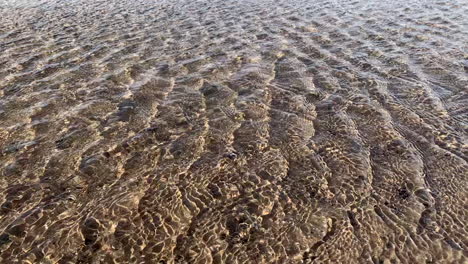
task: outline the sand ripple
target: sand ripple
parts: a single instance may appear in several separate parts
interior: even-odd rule
[[[3,0],[0,4],[0,254],[1,263],[467,263],[468,93],[468,4],[465,0],[443,1],[385,1],[219,0],[209,1],[161,0]]]

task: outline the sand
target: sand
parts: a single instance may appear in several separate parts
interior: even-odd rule
[[[426,263],[467,263],[468,89],[468,2],[463,0],[443,1],[392,0],[388,1],[215,0],[211,1],[165,0],[1,0],[0,9],[0,263]]]

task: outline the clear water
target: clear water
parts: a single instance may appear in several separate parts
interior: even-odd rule
[[[4,263],[467,263],[468,91],[468,1],[374,1],[222,0],[204,1],[94,0],[0,1],[0,259]]]

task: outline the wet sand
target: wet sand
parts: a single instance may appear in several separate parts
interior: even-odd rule
[[[0,263],[445,263],[467,263],[468,102],[468,1],[374,1],[228,0],[224,1],[152,0],[2,0],[0,9]]]

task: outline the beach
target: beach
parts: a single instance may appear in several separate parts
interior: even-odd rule
[[[68,0],[2,0],[0,6],[0,263],[384,263],[468,263],[468,221],[468,2],[464,0],[445,1],[249,0]]]

